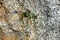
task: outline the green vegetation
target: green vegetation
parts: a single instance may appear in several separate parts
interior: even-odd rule
[[[34,20],[38,17],[31,11],[29,10],[26,10],[26,11],[22,13],[24,17],[27,17]]]

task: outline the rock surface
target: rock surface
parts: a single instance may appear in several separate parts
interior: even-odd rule
[[[0,40],[60,40],[60,0],[0,0]],[[37,17],[35,20],[34,18],[32,19],[33,18],[28,18],[32,15],[28,16],[27,13],[24,17],[23,12],[28,11],[26,10],[30,10],[33,14],[37,16]],[[32,20],[34,19],[34,21]]]

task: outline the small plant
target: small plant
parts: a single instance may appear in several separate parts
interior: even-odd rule
[[[38,17],[33,13],[31,11],[30,16],[30,17],[33,21],[34,20]]]
[[[27,17],[29,21],[30,18],[31,24],[32,31],[33,29],[35,32],[36,25],[35,20],[37,17],[32,11],[28,10],[22,13],[24,17]]]
[[[34,13],[29,10],[26,10],[26,11],[22,13],[24,17],[29,17],[31,19],[36,19],[37,17]]]
[[[23,16],[25,17],[29,17],[30,15],[30,11],[28,10],[24,11],[26,12],[22,12]]]

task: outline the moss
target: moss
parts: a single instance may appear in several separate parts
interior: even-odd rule
[[[24,17],[29,17],[30,15],[29,16],[30,12],[31,11],[27,10],[26,11],[22,13]]]
[[[38,18],[37,17],[32,11],[28,10],[26,10],[26,11],[22,13],[24,17],[28,17],[34,19]]]

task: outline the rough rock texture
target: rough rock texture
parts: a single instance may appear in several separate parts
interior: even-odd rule
[[[0,0],[0,40],[60,40],[60,0]],[[34,21],[30,18],[28,17],[30,16],[26,17],[25,15],[25,18],[22,12],[26,12],[24,11],[29,10],[37,16],[36,20],[35,18]]]

